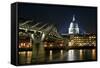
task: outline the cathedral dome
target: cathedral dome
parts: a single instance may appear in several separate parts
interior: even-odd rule
[[[70,22],[69,30],[69,34],[79,34],[79,29],[78,24],[75,19],[75,16],[73,14],[73,18],[71,24]]]

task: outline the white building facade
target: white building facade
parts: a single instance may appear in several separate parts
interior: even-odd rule
[[[75,19],[75,18],[74,14],[73,17],[72,22],[71,22],[68,30],[68,34],[79,34],[79,29],[78,24]]]

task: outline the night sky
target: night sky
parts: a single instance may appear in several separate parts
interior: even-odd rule
[[[67,6],[57,6],[51,5],[53,6],[47,5],[39,5],[27,4],[23,3],[25,4],[20,3],[19,5],[18,3],[18,17],[19,21],[24,19],[27,20],[33,20],[37,22],[48,23],[53,24],[51,23],[55,24],[55,25],[57,28],[59,33],[68,33],[68,29],[71,21],[72,21],[73,14],[75,15],[76,19],[77,22],[81,31],[80,32],[92,33],[96,33],[97,23],[97,8],[95,7],[79,7],[75,6],[77,7]]]

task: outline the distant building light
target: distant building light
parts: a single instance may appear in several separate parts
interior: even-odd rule
[[[63,46],[63,44],[60,44],[60,46]]]
[[[50,48],[51,47],[54,45],[50,44]]]
[[[46,43],[44,46],[45,47],[47,47]]]

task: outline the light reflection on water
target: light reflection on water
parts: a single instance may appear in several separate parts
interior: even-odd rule
[[[52,61],[53,59],[52,50],[48,51],[50,52],[49,55],[49,60]]]
[[[64,56],[64,51],[62,50],[60,50],[60,60],[63,60]]]
[[[68,61],[74,61],[75,59],[75,55],[74,50],[69,50],[68,53]]]
[[[96,57],[96,50],[94,49],[92,49],[92,57],[95,61]]]
[[[23,52],[19,52],[19,63],[24,64],[30,64],[32,59],[32,51],[29,51],[25,52],[27,51],[21,51]]]
[[[85,60],[95,60],[96,58],[96,49],[83,49],[85,50],[79,49],[81,50],[69,50],[67,51],[63,50],[59,50],[55,52],[54,50],[49,50],[47,53],[49,54],[46,54],[44,58],[48,60],[43,61],[45,62],[49,62],[60,61],[72,61]],[[23,52],[19,52],[19,64],[30,64],[32,61],[32,51],[21,51]],[[39,61],[38,60],[38,62],[39,62]]]
[[[80,60],[84,59],[83,58],[83,50],[81,48],[80,53]]]

